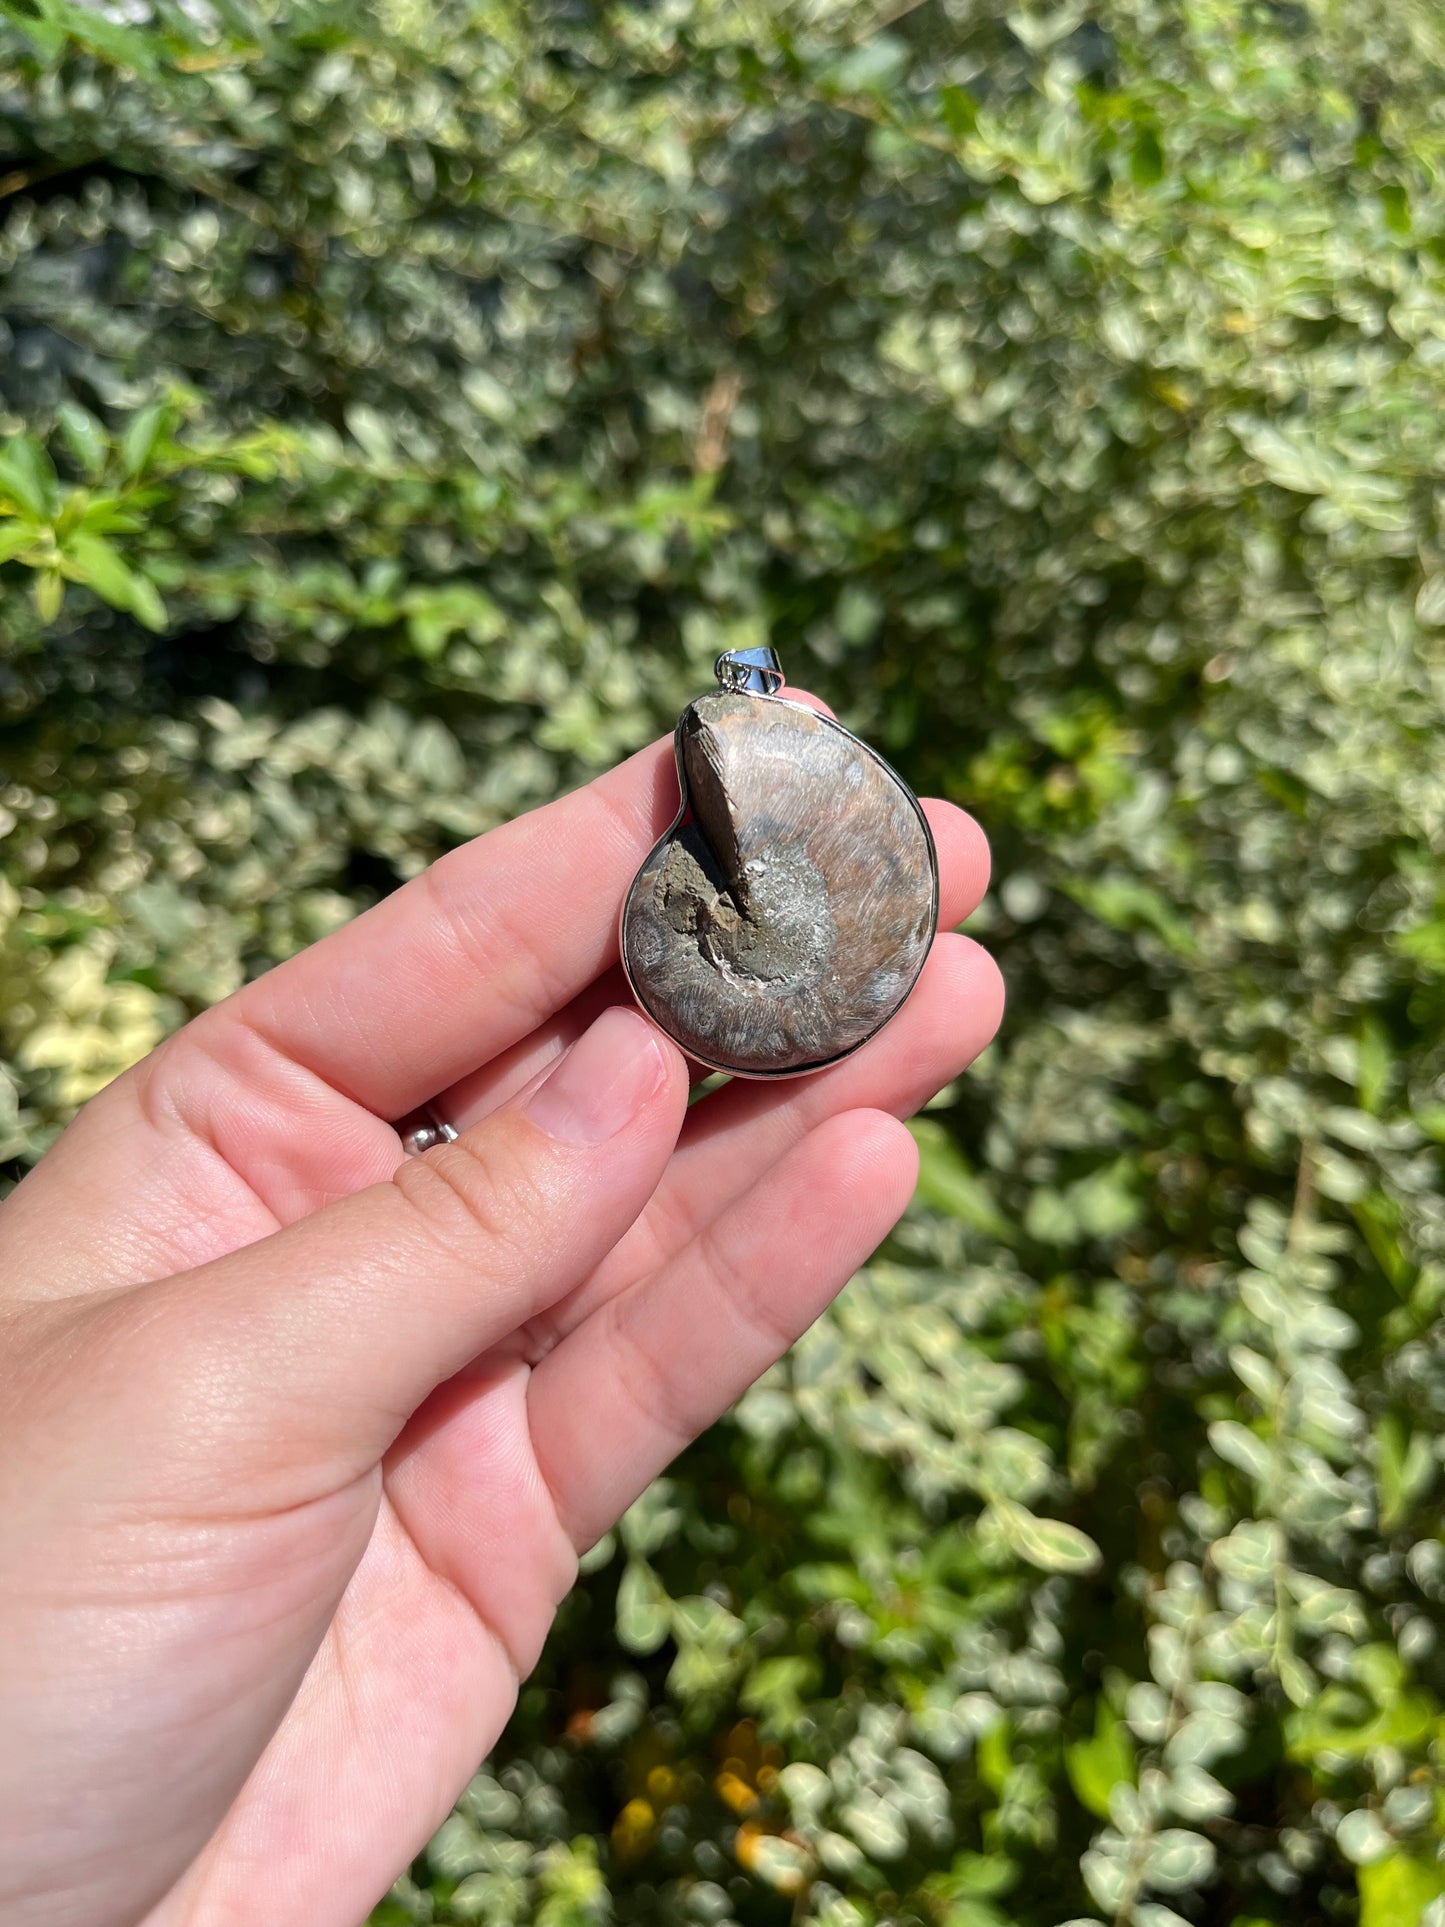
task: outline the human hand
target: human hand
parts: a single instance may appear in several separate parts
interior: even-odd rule
[[[845,1063],[797,1083],[732,1085],[687,1109],[687,1062],[626,1003],[614,945],[618,902],[676,801],[671,747],[661,742],[585,789],[456,851],[374,909],[193,1022],[90,1103],[0,1212],[0,1897],[7,1919],[49,1927],[231,1922],[352,1927],[434,1829],[501,1730],[585,1550],[673,1457],[802,1332],[896,1221],[915,1181],[913,1142],[898,1121],[972,1060],[996,1028],[1002,997],[995,966],[968,938],[941,935],[910,1000],[883,1033]],[[987,882],[986,844],[962,811],[931,803],[945,931],[975,906]],[[434,1095],[461,1138],[401,1164],[394,1119]]]

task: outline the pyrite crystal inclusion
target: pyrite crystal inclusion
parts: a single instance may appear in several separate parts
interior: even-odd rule
[[[683,714],[675,737],[683,808],[637,874],[624,906],[621,941],[625,969],[642,1008],[691,1056],[712,1068],[748,1076],[792,1075],[821,1067],[861,1046],[896,1012],[917,980],[933,936],[937,912],[937,868],[931,836],[915,797],[885,762],[843,727],[795,702],[769,695],[724,691],[697,699]]]

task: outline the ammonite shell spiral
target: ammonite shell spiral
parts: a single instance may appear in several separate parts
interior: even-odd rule
[[[624,904],[620,945],[625,969],[641,1007],[693,1058],[712,1068],[751,1077],[797,1074],[829,1064],[865,1043],[899,1008],[917,980],[934,933],[938,902],[937,860],[926,821],[911,791],[880,757],[840,725],[784,697],[724,690],[692,702],[679,722],[675,741],[683,804],[677,820],[643,863]]]

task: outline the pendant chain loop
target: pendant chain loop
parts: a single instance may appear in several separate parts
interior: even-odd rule
[[[730,692],[776,695],[784,686],[786,681],[777,652],[769,646],[725,651],[717,657],[713,670],[721,688]]]

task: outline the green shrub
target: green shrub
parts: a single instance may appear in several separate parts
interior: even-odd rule
[[[0,510],[0,1150],[20,1168],[86,1097],[172,1026],[470,835],[584,777],[665,726],[724,644],[766,637],[917,783],[973,807],[994,838],[1000,885],[976,920],[1011,982],[1004,1039],[918,1126],[924,1173],[914,1212],[829,1318],[596,1549],[500,1749],[377,1920],[927,1923],[934,1927],[1442,1920],[1442,1545],[1445,844],[1445,253],[1442,16],[1430,0],[984,5],[450,0],[279,6],[275,0],[148,0],[110,16],[60,0],[0,4]]]

